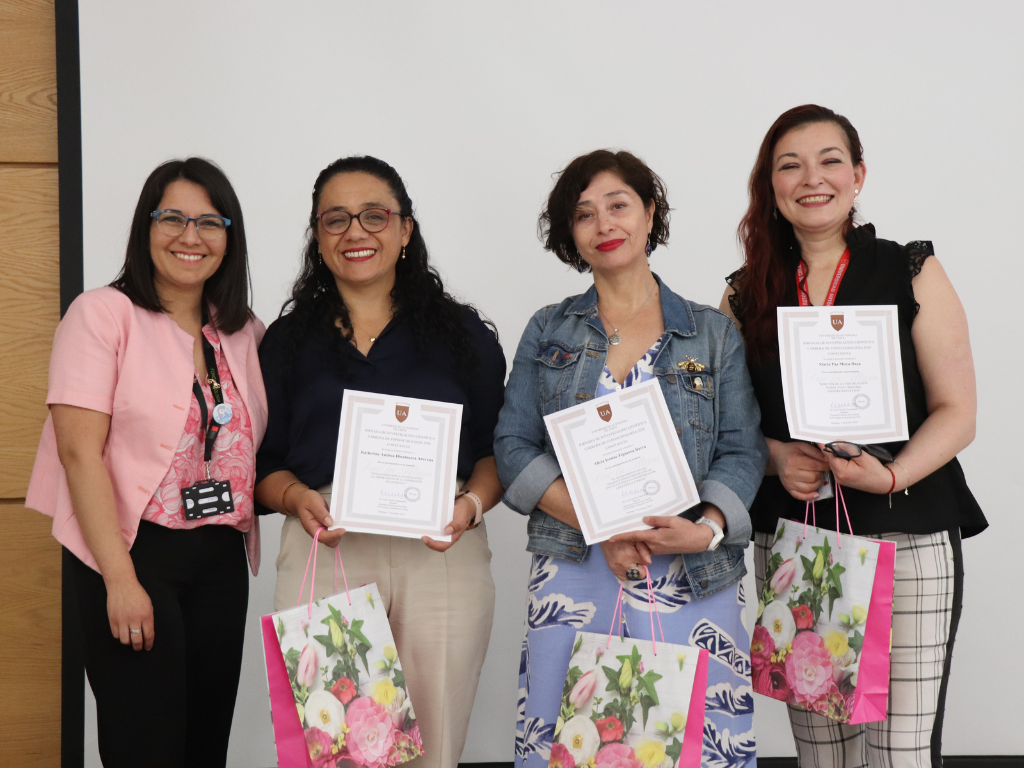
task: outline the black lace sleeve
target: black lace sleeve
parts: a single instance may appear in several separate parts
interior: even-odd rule
[[[920,309],[920,305],[916,301],[913,290],[912,280],[921,272],[925,260],[930,256],[934,255],[933,242],[920,240],[907,243],[906,248],[908,256],[908,292],[913,308],[913,318],[917,315]]]
[[[739,295],[740,285],[743,278],[743,268],[740,268],[726,277],[725,279],[728,285],[733,288],[734,292],[728,298],[730,308],[735,318],[742,324],[742,306]]]

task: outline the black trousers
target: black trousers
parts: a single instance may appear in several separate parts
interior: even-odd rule
[[[142,520],[131,554],[138,579],[153,603],[155,640],[151,651],[135,651],[112,636],[107,613],[107,595],[102,576],[72,556],[74,588],[81,613],[85,667],[97,704],[99,750],[104,767],[191,768],[224,767],[240,673],[249,584],[247,563],[242,534],[229,526],[207,525],[191,530],[173,530]]]

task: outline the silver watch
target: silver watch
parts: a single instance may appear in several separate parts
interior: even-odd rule
[[[724,532],[720,526],[712,519],[703,516],[694,522],[698,525],[705,525],[711,528],[714,534],[712,539],[708,546],[706,551],[713,551],[717,549],[724,537]]]

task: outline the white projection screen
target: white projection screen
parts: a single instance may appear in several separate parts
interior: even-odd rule
[[[718,305],[727,275],[741,264],[734,232],[746,205],[746,181],[760,141],[777,114],[800,103],[817,102],[848,116],[862,133],[868,174],[861,196],[863,216],[891,240],[931,239],[968,312],[978,376],[978,438],[961,456],[967,477],[992,525],[988,533],[964,543],[966,590],[945,720],[946,755],[1024,755],[1024,732],[1018,725],[1024,670],[1009,639],[1022,636],[1018,545],[1023,541],[1021,453],[1021,318],[1016,309],[1024,272],[1016,231],[1024,205],[1023,6],[1010,1],[987,3],[651,2],[396,2],[227,0],[160,3],[95,0],[79,4],[84,218],[84,288],[109,283],[121,265],[131,216],[145,176],[165,159],[201,154],[224,167],[245,209],[256,313],[268,324],[276,317],[297,270],[313,181],[322,167],[340,156],[372,153],[395,166],[406,181],[433,259],[450,290],[495,321],[510,364],[521,333],[535,309],[586,289],[590,283],[543,250],[537,236],[537,216],[556,172],[577,155],[599,147],[628,148],[648,162],[666,181],[673,212],[670,245],[655,252],[651,265],[675,291],[693,300]],[[525,519],[499,506],[488,515],[498,605],[463,762],[507,762],[513,760],[519,656],[527,604]],[[262,570],[252,581],[243,669],[228,765],[255,768],[276,764],[257,617],[271,610],[280,520],[264,519]],[[794,755],[784,706],[757,696],[756,731],[761,756]],[[86,765],[97,765],[94,707],[86,706]]]

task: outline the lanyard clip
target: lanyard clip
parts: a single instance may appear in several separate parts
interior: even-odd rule
[[[206,481],[211,481],[210,461],[204,461],[205,471],[205,475]]]

